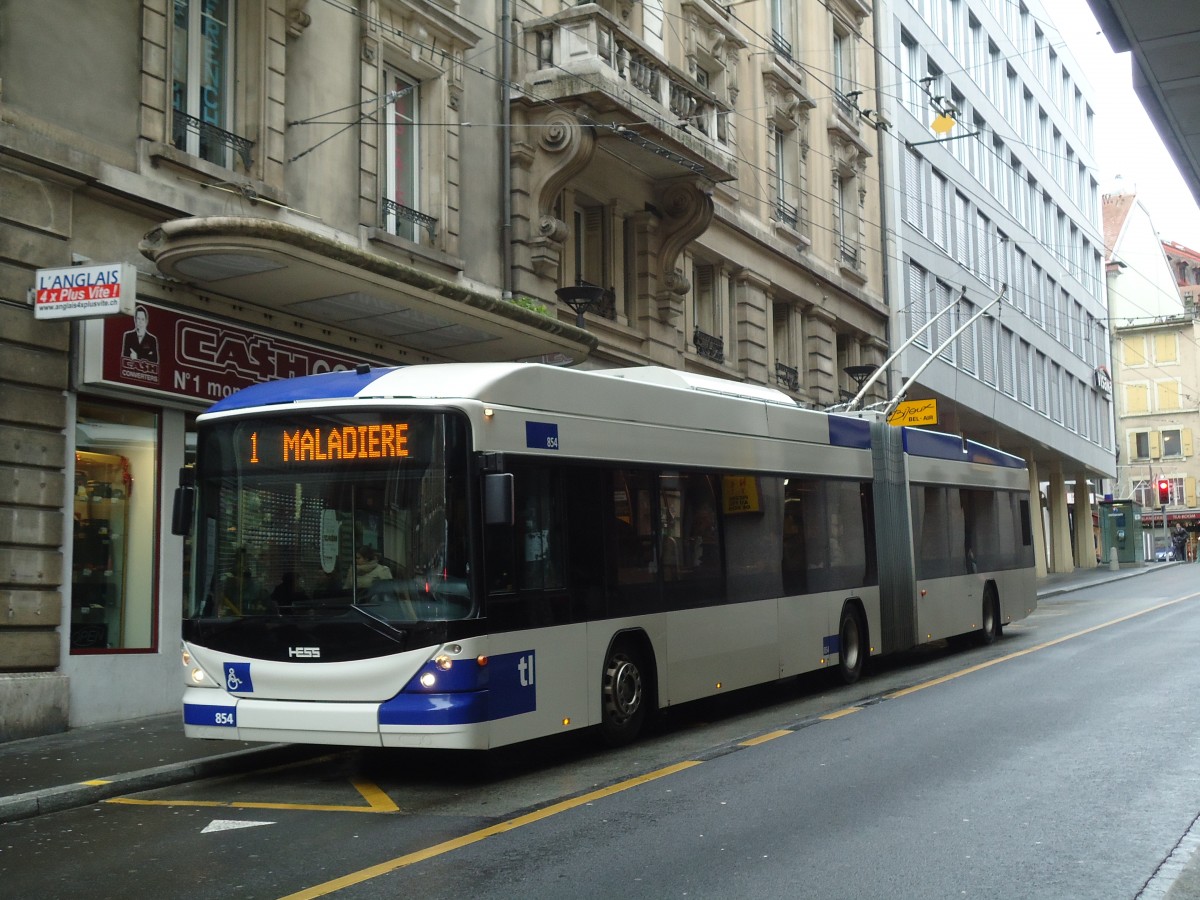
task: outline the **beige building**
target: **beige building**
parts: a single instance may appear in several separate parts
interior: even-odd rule
[[[181,467],[192,457],[195,414],[226,393],[256,381],[370,363],[533,359],[590,367],[654,363],[780,387],[807,404],[827,405],[853,387],[846,366],[881,363],[886,343],[874,78],[869,2],[762,0],[727,5],[701,0],[609,0],[588,4],[539,0],[97,0],[83,8],[74,0],[0,1],[0,486],[0,740],[171,710],[179,703],[178,635],[187,545],[170,534],[170,499]],[[123,291],[127,305],[115,315],[75,317],[52,293],[88,281],[87,291]],[[556,292],[583,284],[594,303],[579,319]]]
[[[1149,216],[1131,191],[1104,196],[1106,254],[1117,402],[1117,431],[1120,438],[1118,474],[1112,493],[1116,499],[1133,499],[1148,511],[1143,515],[1145,557],[1150,560],[1166,543],[1160,500],[1159,482],[1167,482],[1166,523],[1171,529],[1181,524],[1191,532],[1193,544],[1200,529],[1200,498],[1196,497],[1200,465],[1194,445],[1200,404],[1200,328],[1188,289],[1199,257],[1184,246],[1161,242]]]

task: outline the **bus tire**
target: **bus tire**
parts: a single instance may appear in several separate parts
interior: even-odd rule
[[[989,645],[995,642],[1001,631],[999,605],[995,589],[990,583],[984,591],[981,614],[981,626],[977,634],[978,642],[982,645]]]
[[[846,603],[842,610],[839,628],[839,650],[838,673],[844,684],[855,684],[863,674],[868,653],[867,630],[864,618],[858,606],[853,603]]]
[[[635,740],[646,720],[650,693],[647,682],[650,671],[643,654],[634,642],[627,639],[614,642],[605,661],[602,682],[602,713],[600,727],[601,740],[609,747],[623,746]]]

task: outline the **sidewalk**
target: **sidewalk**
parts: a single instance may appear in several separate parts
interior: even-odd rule
[[[85,806],[116,796],[306,758],[326,750],[317,746],[192,740],[183,736],[180,713],[175,712],[141,719],[78,728],[57,735],[0,743],[0,823]],[[1113,572],[1106,567],[1047,576],[1038,580],[1038,597],[1043,599],[1083,587],[1150,573],[1172,563],[1157,563]]]

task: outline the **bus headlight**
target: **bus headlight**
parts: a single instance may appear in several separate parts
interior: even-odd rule
[[[185,668],[190,665],[192,661],[192,657],[185,645],[181,647],[182,664]]]
[[[422,686],[428,689],[433,687],[436,683],[436,675],[432,672],[426,671],[420,675],[420,682]]]
[[[435,666],[442,671],[448,671],[452,666],[452,661],[448,656],[440,655],[433,660]]]
[[[200,686],[207,686],[207,677],[205,672],[198,666],[191,669],[189,676],[190,681],[195,685]]]

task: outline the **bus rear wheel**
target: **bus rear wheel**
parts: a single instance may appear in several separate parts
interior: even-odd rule
[[[839,650],[838,673],[844,684],[854,684],[859,680],[864,670],[867,653],[867,636],[865,623],[858,608],[852,604],[847,604],[842,611],[839,629]]]
[[[991,645],[1001,633],[998,598],[993,587],[989,586],[985,591],[982,603],[981,620],[981,626],[977,634],[978,642],[983,645]]]
[[[621,746],[632,742],[639,734],[647,716],[647,694],[646,677],[648,670],[640,652],[628,640],[613,644],[605,663],[602,688],[602,716],[600,726],[600,732],[603,742],[611,747]]]

